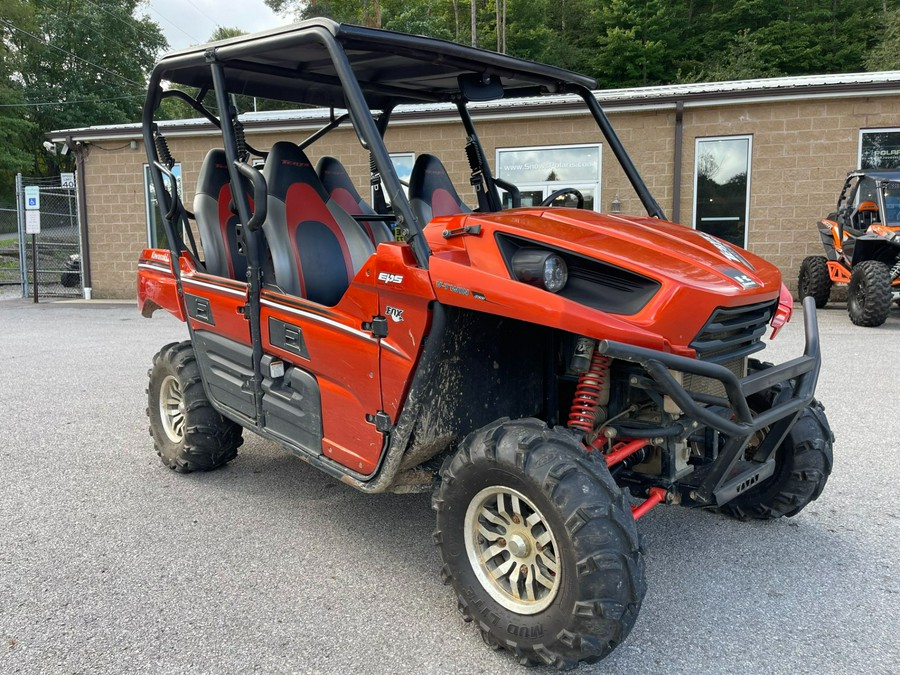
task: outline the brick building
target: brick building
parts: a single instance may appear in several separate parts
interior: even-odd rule
[[[669,219],[710,232],[745,247],[777,264],[793,291],[801,258],[822,250],[814,223],[833,208],[845,174],[858,166],[900,168],[900,71],[875,73],[787,78],[600,91],[596,93],[630,155]],[[520,186],[525,202],[538,202],[557,187],[576,186],[585,194],[588,208],[640,214],[640,204],[583,104],[563,95],[513,102],[498,101],[470,106],[479,134],[496,175]],[[149,190],[139,124],[57,131],[48,138],[66,144],[79,156],[83,245],[88,263],[85,280],[96,298],[134,298],[137,260],[142,247],[158,244],[160,228]],[[465,134],[452,106],[425,105],[395,111],[385,142],[403,179],[416,155],[427,152],[441,157],[462,196],[474,207],[464,150]],[[180,171],[184,199],[190,209],[198,170],[207,151],[218,144],[218,132],[204,120],[185,120],[161,124]],[[328,121],[323,111],[299,110],[243,115],[249,144],[265,150],[276,140],[301,140]],[[312,161],[325,154],[337,156],[346,166],[362,195],[368,191],[368,156],[349,127],[333,131],[309,148]]]

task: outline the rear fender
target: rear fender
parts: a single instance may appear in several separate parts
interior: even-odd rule
[[[137,292],[138,306],[143,317],[149,318],[157,310],[164,309],[182,321],[186,319],[182,301],[178,291],[175,277],[172,270],[170,251],[162,249],[144,249],[139,259],[137,281]],[[194,269],[187,259],[181,258],[181,267],[183,272]]]
[[[818,222],[817,225],[821,238],[827,259],[832,261],[838,259],[838,252],[842,250],[843,246],[841,239],[840,229],[839,225],[835,220],[823,219]]]

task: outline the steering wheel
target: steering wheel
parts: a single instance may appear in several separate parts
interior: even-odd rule
[[[541,206],[546,207],[551,206],[556,199],[566,194],[573,194],[576,198],[576,208],[580,209],[584,209],[584,195],[578,190],[571,187],[566,187],[555,191],[552,193],[545,199],[541,202]]]

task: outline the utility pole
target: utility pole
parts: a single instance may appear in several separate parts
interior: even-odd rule
[[[470,0],[471,12],[471,46],[477,47],[477,11],[476,0]]]

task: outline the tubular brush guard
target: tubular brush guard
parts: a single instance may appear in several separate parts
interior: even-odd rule
[[[607,356],[641,365],[660,391],[671,398],[687,417],[726,436],[728,440],[708,469],[699,473],[702,480],[684,497],[698,505],[716,504],[720,506],[738,495],[749,482],[755,483],[772,475],[775,469],[774,454],[779,444],[798,416],[812,402],[821,364],[818,329],[813,298],[807,296],[803,301],[805,337],[805,349],[803,355],[776,366],[740,378],[724,366],[607,340],[600,341],[596,350]],[[721,381],[728,398],[717,397],[687,390],[671,375],[670,370],[692,374]],[[770,409],[754,417],[751,412],[747,398],[777,384],[795,380],[790,396],[780,397]],[[765,428],[769,429],[765,443],[768,456],[763,462],[735,475],[734,471],[753,435]]]

